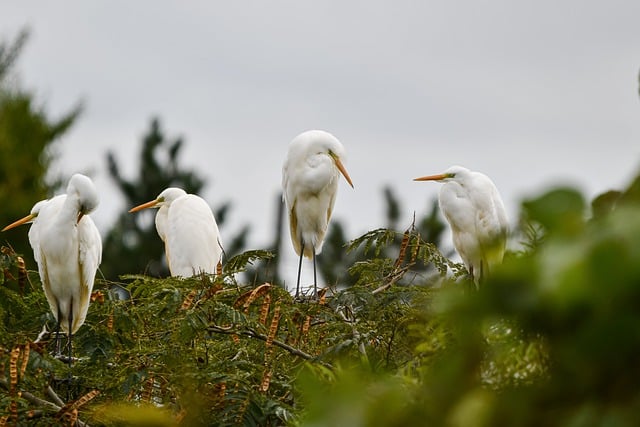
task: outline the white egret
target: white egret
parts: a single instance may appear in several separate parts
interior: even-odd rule
[[[3,231],[28,223],[32,223],[29,233],[29,240],[33,250],[44,292],[52,312],[57,322],[58,341],[57,350],[60,356],[60,346],[59,337],[60,329],[68,334],[69,364],[71,364],[72,336],[84,322],[87,314],[96,271],[101,261],[102,251],[101,237],[93,221],[88,215],[97,207],[99,200],[94,184],[87,176],[76,174],[71,177],[66,190],[68,193],[35,203],[29,215],[5,227]]]
[[[167,262],[171,275],[177,277],[190,277],[201,272],[215,274],[223,253],[219,230],[213,213],[206,201],[196,195],[188,194],[180,188],[170,187],[161,192],[156,199],[132,208],[128,212],[135,212],[148,208],[159,208],[155,218],[156,229],[165,246],[165,253]]]
[[[345,152],[343,145],[330,133],[319,130],[310,130],[300,134],[291,141],[282,170],[282,178],[283,196],[289,217],[291,239],[295,251],[299,256],[298,272],[295,297],[299,296],[302,256],[313,259],[314,292],[317,292],[316,264],[316,255],[321,253],[323,242],[334,206],[340,172],[352,188],[352,181],[342,162]]]
[[[495,265],[501,263],[505,252],[508,224],[506,213],[502,200],[496,187],[489,177],[479,172],[471,171],[461,166],[452,166],[441,174],[426,176],[417,178],[413,181],[439,181],[444,182],[439,194],[439,205],[452,230],[452,234],[454,246],[461,257],[466,267],[477,285],[492,269]]]

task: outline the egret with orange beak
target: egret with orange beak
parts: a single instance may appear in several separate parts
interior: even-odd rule
[[[23,224],[32,223],[29,233],[29,240],[33,250],[44,292],[52,312],[57,322],[57,356],[61,356],[60,345],[60,329],[68,334],[69,366],[72,360],[72,336],[85,321],[89,305],[96,272],[101,261],[102,251],[101,237],[89,214],[97,207],[99,200],[94,184],[87,176],[76,174],[71,177],[66,190],[68,193],[35,203],[29,215],[5,227],[2,232]]]
[[[489,177],[479,172],[475,172],[461,166],[452,166],[443,173],[415,178],[414,181],[438,181],[443,183],[439,196],[439,206],[451,228],[454,246],[459,254],[477,286],[496,265],[502,262],[506,246],[508,223],[504,204],[496,187]]]
[[[294,250],[299,256],[298,271],[295,296],[298,297],[300,290],[300,279],[303,256],[313,259],[314,294],[317,295],[316,255],[321,253],[324,239],[335,202],[339,178],[341,173],[352,188],[353,183],[343,163],[345,152],[344,148],[337,138],[327,132],[319,130],[310,130],[300,134],[291,141],[282,170],[282,180],[283,196],[289,217],[290,233]]]
[[[167,262],[171,275],[175,277],[190,277],[200,273],[215,274],[223,253],[219,230],[213,213],[206,201],[196,195],[188,194],[180,188],[170,187],[161,192],[156,199],[132,208],[128,212],[136,212],[149,208],[158,208],[155,220],[156,229],[165,246],[165,253]]]

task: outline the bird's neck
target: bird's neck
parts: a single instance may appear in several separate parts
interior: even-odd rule
[[[80,207],[80,202],[78,197],[74,195],[67,195],[59,214],[56,220],[59,223],[71,223],[76,224],[78,220],[78,216]]]

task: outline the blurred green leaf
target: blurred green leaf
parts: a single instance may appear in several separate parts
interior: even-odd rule
[[[581,231],[585,221],[586,209],[586,204],[582,195],[574,189],[564,188],[560,188],[552,190],[537,198],[525,201],[523,207],[526,213],[531,220],[536,221],[543,225],[550,233],[559,233],[571,235]]]

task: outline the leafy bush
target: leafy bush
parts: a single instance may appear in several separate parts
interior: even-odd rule
[[[0,336],[0,413],[5,423],[38,425],[65,424],[76,419],[94,425],[408,425],[494,426],[498,425],[635,426],[640,408],[640,370],[636,359],[640,352],[640,200],[638,179],[626,190],[595,199],[590,216],[585,199],[573,189],[559,188],[523,203],[522,228],[527,237],[520,250],[509,253],[503,264],[477,292],[466,277],[463,266],[450,261],[412,227],[403,233],[387,229],[374,230],[351,242],[350,250],[368,254],[349,268],[356,285],[346,289],[326,288],[319,300],[296,301],[277,284],[245,285],[235,278],[248,267],[273,255],[265,251],[248,251],[227,261],[222,276],[184,279],[126,276],[121,278],[132,298],[118,300],[114,282],[97,281],[86,323],[74,338],[76,359],[68,382],[68,366],[49,355],[51,337],[41,332],[43,322],[51,331],[54,323],[34,272],[28,272],[14,253],[5,248],[0,259],[0,315],[3,319]],[[393,246],[399,248],[392,257],[386,249]]]

